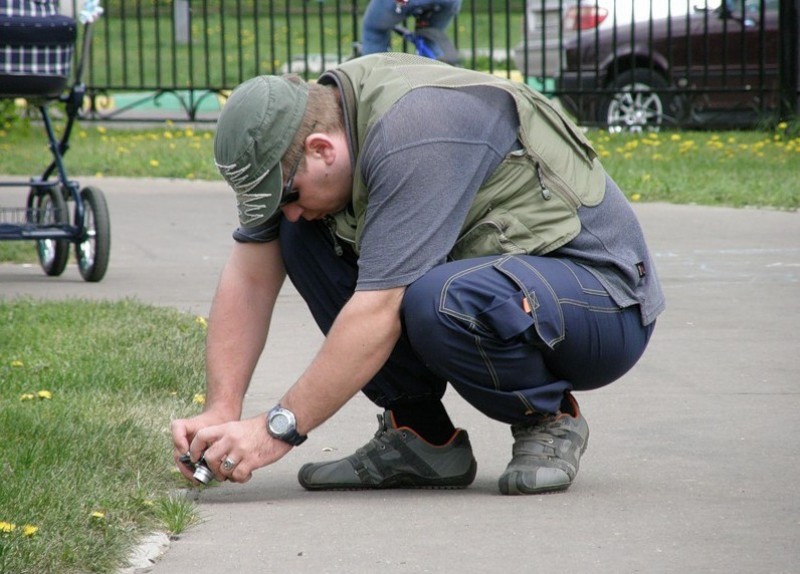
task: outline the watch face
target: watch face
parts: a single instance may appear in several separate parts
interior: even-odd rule
[[[273,432],[278,435],[282,435],[289,431],[290,427],[290,419],[283,413],[279,412],[274,414],[270,419],[270,427]]]

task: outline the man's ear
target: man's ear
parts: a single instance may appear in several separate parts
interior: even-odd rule
[[[331,137],[323,133],[312,133],[306,138],[305,143],[306,151],[324,160],[326,164],[331,164],[335,160],[336,152],[334,141]]]

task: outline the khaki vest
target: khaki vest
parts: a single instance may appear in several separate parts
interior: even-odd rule
[[[514,98],[520,120],[519,138],[523,148],[508,155],[480,188],[449,257],[459,259],[494,254],[544,254],[564,245],[580,232],[577,207],[598,205],[605,193],[605,173],[591,144],[580,131],[541,95],[524,85],[486,74],[448,66],[436,61],[402,53],[391,53],[364,57],[346,62],[320,79],[324,82],[335,81],[343,93],[346,120],[351,130],[355,158],[352,207],[335,216],[337,237],[353,244],[358,253],[369,194],[361,176],[359,148],[368,131],[397,100],[411,90],[422,87],[461,88],[471,86],[493,86],[506,91]]]

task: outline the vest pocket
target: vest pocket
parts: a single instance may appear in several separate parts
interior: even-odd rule
[[[479,221],[459,237],[450,254],[450,259],[457,260],[486,255],[517,254],[526,254],[534,251],[542,245],[543,241],[533,233],[509,211],[494,208],[486,217]]]

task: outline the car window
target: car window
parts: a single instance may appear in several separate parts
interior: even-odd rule
[[[729,1],[729,4],[733,10],[742,10],[742,6],[744,12],[748,14],[759,14],[763,3],[766,11],[777,11],[779,8],[780,0],[735,0],[733,1]]]

